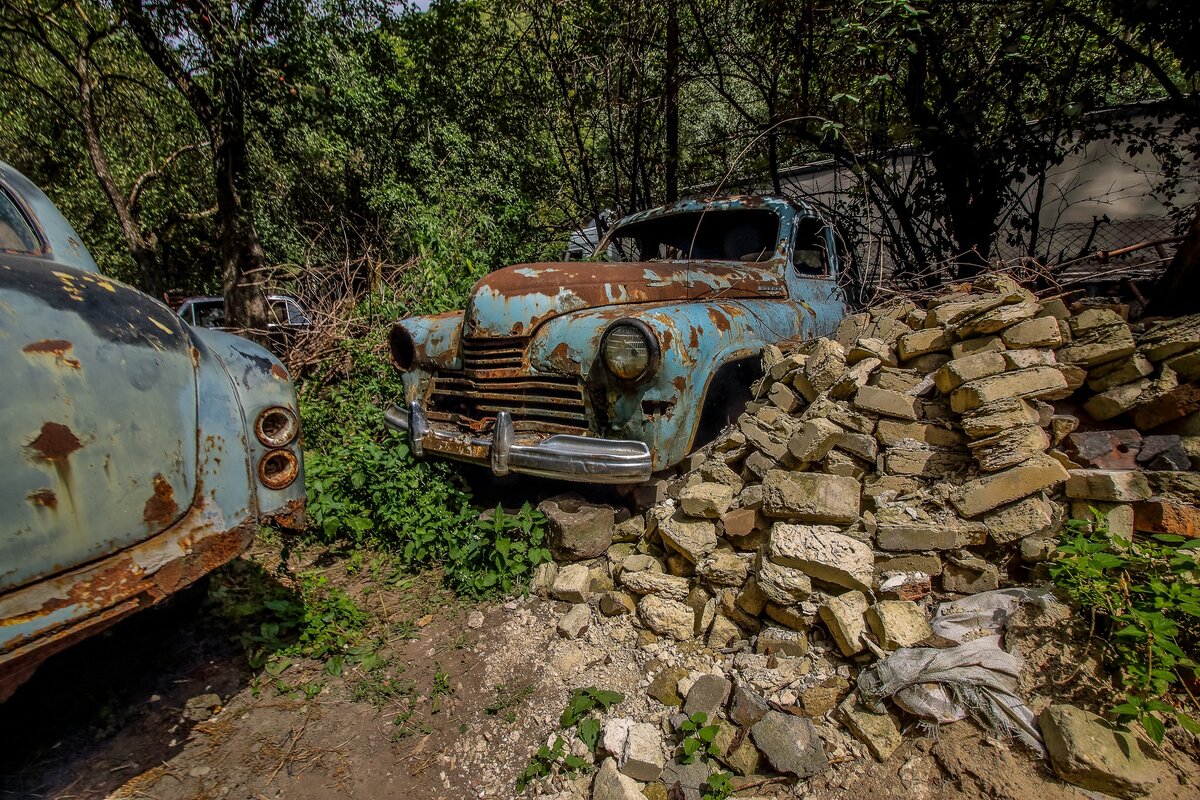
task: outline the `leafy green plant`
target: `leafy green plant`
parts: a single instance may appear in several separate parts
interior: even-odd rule
[[[524,792],[531,782],[551,775],[556,771],[575,772],[588,767],[588,762],[584,759],[566,752],[563,737],[557,737],[552,746],[542,745],[531,758],[529,763],[518,776],[516,783],[516,789],[518,793]]]
[[[1200,644],[1200,540],[1165,534],[1126,540],[1111,532],[1104,514],[1093,508],[1094,521],[1072,520],[1066,525],[1056,560],[1050,564],[1051,577],[1076,605],[1091,614],[1096,631],[1104,638],[1127,693],[1111,711],[1120,723],[1138,722],[1153,742],[1161,743],[1166,732],[1162,717],[1172,718],[1191,734],[1200,734],[1200,724],[1183,706],[1190,706],[1193,712],[1199,705],[1187,685],[1198,676],[1195,655]]]
[[[496,700],[492,703],[485,707],[485,712],[490,716],[499,716],[505,721],[511,724],[516,720],[516,708],[520,705],[534,692],[533,684],[527,684],[517,687],[512,687],[505,684],[501,684],[496,687]]]
[[[384,325],[376,325],[365,339],[344,342],[350,365],[343,381],[327,386],[301,385],[300,401],[305,437],[305,475],[312,534],[326,543],[345,543],[355,548],[368,542],[393,552],[401,566],[441,565],[448,585],[459,594],[474,598],[509,592],[525,587],[535,566],[550,559],[544,515],[527,504],[511,515],[499,508],[483,518],[471,504],[471,495],[454,468],[443,461],[414,459],[405,438],[384,426],[380,409],[405,394],[399,374],[383,354]],[[390,321],[406,311],[400,308],[380,309],[379,317]],[[362,558],[351,556],[351,569],[367,569]]]
[[[734,789],[732,782],[732,774],[724,771],[711,774],[701,788],[703,789],[702,800],[726,800],[733,795]]]
[[[624,697],[621,693],[609,690],[604,690],[593,687],[585,687],[574,691],[560,718],[560,725],[565,728],[570,728],[576,726],[582,718],[594,710],[606,711],[613,706],[623,701]]]
[[[718,725],[707,725],[707,714],[703,712],[696,712],[681,724],[681,731],[684,735],[680,745],[680,753],[677,759],[680,764],[692,764],[698,755],[706,759],[718,755],[719,751],[715,742],[715,738],[719,730]]]

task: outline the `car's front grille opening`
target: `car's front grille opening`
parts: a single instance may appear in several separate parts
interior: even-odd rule
[[[524,353],[529,340],[525,338],[508,338],[506,339],[463,339],[462,344],[464,370],[470,372],[511,369],[520,369],[524,364]]]
[[[589,428],[584,391],[579,380],[571,376],[531,373],[525,367],[525,349],[528,339],[463,340],[463,372],[441,372],[434,375],[428,402],[428,414],[431,419],[448,422],[475,431],[486,432],[500,411],[509,411],[516,431],[586,433]]]

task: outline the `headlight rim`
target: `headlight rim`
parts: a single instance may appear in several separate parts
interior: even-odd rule
[[[647,323],[640,319],[631,317],[623,317],[612,322],[605,330],[599,342],[599,350],[600,358],[608,374],[621,383],[633,385],[643,382],[657,373],[661,360],[661,346],[658,337],[654,331]],[[646,343],[648,352],[647,364],[641,373],[633,378],[625,378],[617,374],[612,368],[605,354],[609,337],[613,332],[622,326],[635,328],[642,336]]]
[[[410,371],[416,363],[416,343],[412,334],[398,321],[392,328],[388,336],[389,353],[393,364],[399,371],[404,372]]]
[[[287,447],[299,437],[300,429],[300,422],[297,413],[292,409],[286,406],[268,406],[261,411],[255,419],[254,430],[255,435],[259,442],[266,447],[274,449]],[[287,417],[288,425],[286,429],[290,432],[286,437],[274,436],[269,435],[264,426],[268,415],[281,414]]]

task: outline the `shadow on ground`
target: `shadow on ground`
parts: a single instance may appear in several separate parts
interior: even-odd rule
[[[252,676],[240,638],[241,629],[207,603],[209,578],[156,607],[137,613],[108,630],[48,659],[0,710],[0,797],[101,797],[149,768],[167,761],[184,742],[194,721],[184,715],[188,699],[210,693],[229,698],[246,686]],[[280,590],[274,579],[264,573],[251,583],[263,592]],[[247,569],[244,562],[222,568]],[[84,773],[76,769],[81,762],[90,766]]]

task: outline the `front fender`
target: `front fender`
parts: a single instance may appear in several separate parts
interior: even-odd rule
[[[531,365],[542,371],[581,376],[589,388],[596,418],[604,427],[597,432],[605,437],[643,440],[651,449],[655,470],[678,463],[690,450],[697,430],[709,383],[722,365],[759,354],[766,344],[800,335],[803,323],[801,308],[786,300],[731,300],[677,304],[620,306],[573,313],[549,321],[538,330],[530,347]],[[600,361],[600,338],[611,323],[630,316],[646,323],[657,334],[663,355],[657,373],[645,381],[632,385],[615,380]]]

